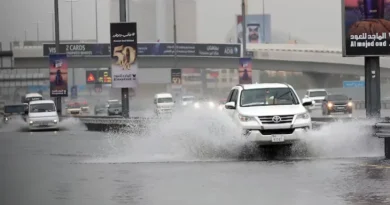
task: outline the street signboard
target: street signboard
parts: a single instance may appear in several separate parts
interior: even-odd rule
[[[343,88],[364,88],[365,86],[365,81],[343,81]]]
[[[240,57],[241,53],[241,44],[217,44],[195,43],[177,43],[177,56],[188,56],[211,57]],[[60,44],[60,53],[65,53],[69,57],[80,57],[95,56],[99,57],[106,56],[110,56],[111,52],[111,48],[110,44],[94,43],[79,43],[75,44]],[[173,43],[138,43],[137,48],[138,56],[174,56],[175,52],[175,48]],[[57,53],[56,49],[55,44],[43,44],[43,56],[48,56]]]
[[[108,70],[102,70],[98,71],[94,70],[90,70],[86,71],[86,84],[93,84],[97,83],[106,84],[111,84],[112,81],[111,76],[111,72]]]

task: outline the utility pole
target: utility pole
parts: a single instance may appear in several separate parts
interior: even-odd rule
[[[173,0],[173,26],[174,42],[174,68],[177,68],[177,33],[176,16],[176,0]]]
[[[246,47],[247,49],[246,42],[246,12],[247,14],[246,7],[246,0],[242,0],[241,5],[242,13],[241,11],[242,19],[242,36],[243,52],[243,57],[246,57],[247,55],[247,51]]]
[[[129,88],[121,88],[122,107],[122,114],[124,118],[129,118]],[[119,4],[120,22],[126,22],[126,0],[118,0],[120,1]]]
[[[49,12],[47,13],[51,14],[52,18],[52,40],[55,41],[55,16],[54,12]]]
[[[263,33],[262,31],[263,35],[262,34],[263,38],[262,40],[264,41],[261,43],[268,43],[266,42],[265,33],[265,0],[262,0],[262,29]]]
[[[98,9],[97,0],[95,0],[95,27],[96,43],[98,43]]]
[[[56,53],[59,53],[60,51],[60,42],[59,25],[59,5],[58,0],[54,0],[54,7],[55,25],[55,37]],[[60,115],[61,117],[62,113],[62,99],[61,97],[57,97],[56,99],[57,111]]]

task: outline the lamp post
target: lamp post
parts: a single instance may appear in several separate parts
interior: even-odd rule
[[[66,0],[66,2],[70,3],[71,10],[70,8],[71,16],[71,40],[74,40],[74,36],[73,23],[73,4],[74,2],[78,2],[80,0]]]
[[[47,13],[51,14],[52,18],[52,40],[55,41],[55,13],[53,12],[49,12]]]

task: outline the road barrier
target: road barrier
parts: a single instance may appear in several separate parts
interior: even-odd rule
[[[363,100],[359,100],[361,101],[353,101],[353,103],[354,109],[359,110],[365,109],[365,101]],[[382,100],[381,103],[381,108],[384,109],[390,109],[390,100]]]
[[[374,124],[373,129],[373,136],[376,137],[380,138],[384,138],[384,150],[386,159],[390,159],[390,118],[388,117],[387,117],[382,120],[381,120]]]

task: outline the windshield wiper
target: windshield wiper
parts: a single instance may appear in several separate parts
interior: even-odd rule
[[[242,107],[247,107],[261,105],[267,105],[265,103],[255,102],[253,103],[243,104]]]

